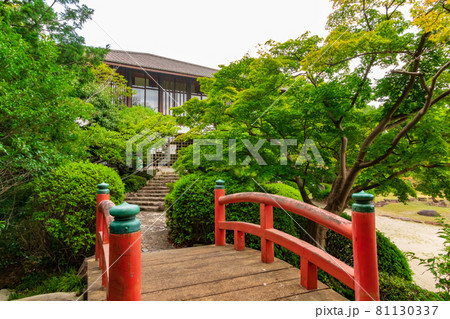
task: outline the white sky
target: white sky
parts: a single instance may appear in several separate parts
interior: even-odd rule
[[[241,58],[247,53],[255,55],[257,44],[265,42],[270,39],[281,42],[297,37],[307,31],[322,36],[326,35],[325,25],[332,6],[330,0],[230,0],[226,1],[200,0],[126,0],[82,0],[80,2],[95,10],[92,20],[87,22],[80,34],[85,37],[87,45],[101,47],[110,44],[112,49],[150,53],[214,68],[221,64],[226,65]]]

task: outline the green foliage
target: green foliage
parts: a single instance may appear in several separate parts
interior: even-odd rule
[[[419,260],[421,265],[425,265],[428,269],[433,275],[436,281],[436,288],[443,292],[443,295],[450,301],[450,224],[447,223],[443,217],[436,217],[437,223],[442,227],[439,232],[439,237],[444,238],[444,253],[439,253],[438,255],[431,258],[422,258],[416,257],[414,253],[408,253],[409,257],[416,260]]]
[[[413,177],[424,194],[448,197],[450,181],[448,166],[449,158],[449,115],[450,53],[447,34],[442,38],[438,30],[448,32],[446,24],[450,18],[450,10],[431,1],[415,1],[413,19],[405,17],[410,1],[356,1],[336,0],[327,24],[329,34],[323,38],[306,33],[281,44],[271,40],[260,48],[258,57],[245,56],[241,59],[221,68],[213,77],[200,79],[202,90],[209,98],[202,100],[191,100],[174,110],[179,123],[191,128],[190,138],[236,140],[236,165],[227,167],[229,147],[225,142],[222,161],[202,161],[199,166],[193,164],[194,149],[188,148],[180,157],[176,165],[181,173],[198,173],[212,171],[239,171],[240,176],[256,177],[260,183],[297,179],[304,201],[309,202],[304,191],[309,188],[315,198],[327,198],[327,210],[341,215],[350,200],[349,194],[363,190],[372,190],[376,193],[394,193],[401,201],[415,194],[414,188],[402,177]],[[253,158],[249,165],[241,164],[251,153],[240,141],[247,138],[254,146],[259,140],[288,139],[297,141],[297,145],[290,145],[283,149],[278,145],[267,142],[258,150],[267,165],[256,165]],[[326,164],[320,166],[318,160],[302,161],[306,156],[301,153],[303,143],[308,139],[313,140]],[[316,188],[323,182],[331,184],[333,189],[326,192]],[[211,154],[216,150],[205,146],[201,154]],[[380,79],[373,70],[383,70],[384,74]]]
[[[95,66],[88,64],[86,71],[90,76],[89,81],[82,82],[77,90],[77,96],[93,106],[95,110],[93,113],[91,122],[95,123],[108,130],[116,130],[120,117],[120,111],[126,107],[122,102],[122,96],[132,96],[131,88],[126,85],[126,81],[122,75],[116,73],[116,70],[102,63]]]
[[[126,166],[126,142],[138,134],[143,135],[133,145],[132,159],[133,167],[136,168],[136,145],[150,136],[155,136],[155,143],[166,136],[175,136],[179,128],[176,124],[174,117],[167,115],[163,115],[145,107],[138,106],[131,108],[125,107],[117,113],[116,120],[109,116],[105,116],[104,121],[115,122],[113,130],[106,128],[97,123],[87,127],[82,132],[82,136],[86,146],[89,158],[93,162],[98,163],[103,162],[107,162],[109,166],[114,167],[121,175],[130,174],[130,168]],[[150,149],[154,143],[149,143],[142,151],[145,155],[149,147]],[[146,155],[143,160],[147,160]],[[144,165],[148,164],[144,161]]]
[[[85,5],[79,3],[79,0],[59,0],[53,1],[50,5],[41,0],[16,0],[12,1],[3,1],[0,5],[0,16],[3,17],[13,31],[19,35],[38,51],[37,45],[44,35],[56,43],[60,52],[57,63],[76,68],[81,65],[89,58],[97,54],[99,50],[88,49],[84,47],[84,38],[76,33],[84,23],[91,18],[93,11]],[[53,9],[56,4],[58,7],[58,13]]]
[[[0,195],[15,185],[28,181],[32,176],[37,176],[60,164],[64,160],[80,155],[82,150],[79,145],[79,128],[75,121],[76,117],[88,117],[90,112],[90,106],[75,98],[70,97],[74,74],[68,69],[58,64],[58,49],[54,42],[44,37],[32,47],[20,34],[15,33],[6,24],[4,20],[0,17],[0,43],[9,43],[0,47],[0,104],[0,171],[2,182],[0,188]]]
[[[126,193],[131,192],[135,192],[139,190],[146,185],[147,181],[147,179],[145,177],[133,175],[123,180],[123,181],[125,185],[125,191]]]
[[[30,215],[27,206],[30,194],[33,189],[33,185],[29,183],[15,187],[9,190],[0,197],[0,218],[3,222],[3,228],[0,229],[0,249],[2,257],[0,260],[0,268],[9,267],[19,264],[26,267],[30,260],[30,256],[26,251],[27,246],[27,241],[31,243],[35,238],[33,231],[35,229],[30,224]]]
[[[33,219],[39,221],[45,231],[47,244],[45,246],[53,262],[71,264],[79,261],[93,252],[93,248],[95,241],[95,220],[97,184],[104,182],[109,183],[111,200],[117,204],[122,203],[124,196],[124,186],[118,174],[112,169],[102,165],[98,165],[87,162],[70,162],[56,169],[50,174],[37,179],[34,183],[34,194],[29,205],[33,208]]]
[[[24,277],[19,285],[15,287],[15,291],[10,295],[9,300],[14,300],[37,295],[58,292],[76,292],[80,295],[82,293],[86,284],[85,280],[77,276],[76,269],[70,269],[58,274],[49,275],[49,274],[40,272],[31,274]]]
[[[442,294],[432,292],[424,289],[415,284],[411,281],[391,275],[385,272],[379,273],[380,293],[380,300],[383,301],[438,301],[449,300],[448,295],[446,296]]]

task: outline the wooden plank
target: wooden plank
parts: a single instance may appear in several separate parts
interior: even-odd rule
[[[349,301],[346,298],[329,288],[326,289],[316,290],[314,290],[310,291],[304,294],[302,294],[275,299],[277,301],[306,301],[304,300],[313,301]]]
[[[171,301],[175,300],[182,301],[211,296],[222,293],[254,287],[259,287],[279,281],[293,280],[297,280],[299,275],[298,270],[291,268],[289,269],[284,269],[238,277],[195,284],[188,286],[172,289],[168,289],[142,294],[142,300],[164,301],[165,300]]]
[[[311,290],[309,291],[300,286],[298,278],[293,280],[281,281],[261,286],[247,288],[209,296],[193,299],[191,300],[200,301],[238,301],[236,300],[245,301],[271,301],[295,295],[299,296],[299,300],[309,300],[310,294],[315,291],[320,293],[323,289],[327,290],[330,288],[324,288],[320,290]]]
[[[217,256],[236,255],[240,252],[235,251],[231,245],[223,247],[207,246],[203,246],[204,248],[199,250],[198,247],[191,248],[175,249],[171,250],[154,252],[142,254],[142,263],[143,267],[148,267],[146,266],[152,265],[176,263],[182,263],[201,258],[204,258],[212,256]],[[250,249],[248,249],[247,255],[258,256],[261,252]],[[177,251],[180,254],[176,254]]]
[[[222,254],[215,254],[199,255],[195,258],[186,260],[175,260],[168,259],[164,262],[155,263],[149,262],[146,259],[142,260],[142,269],[150,269],[158,271],[161,270],[165,271],[168,270],[173,269],[173,271],[180,271],[180,265],[182,265],[183,270],[181,271],[185,272],[190,269],[196,270],[200,267],[203,267],[209,264],[214,264],[217,268],[217,265],[232,266],[234,259],[237,263],[240,259],[249,259],[260,262],[260,258],[259,254],[248,254],[244,252],[226,252]]]
[[[191,271],[184,271],[184,266],[179,264],[178,268],[165,269],[160,267],[156,268],[145,268],[142,274],[142,292],[145,293],[166,289],[171,289],[179,287],[183,287],[201,283],[213,282],[222,279],[227,279],[245,276],[277,270],[289,268],[286,264],[279,261],[271,264],[264,264],[252,257],[247,258],[243,257],[239,262],[234,264],[229,261],[225,263],[211,263],[207,260],[201,260],[194,264],[189,264]]]
[[[223,247],[206,246],[155,252],[142,254],[142,300],[346,300],[323,284],[319,282],[317,290],[307,290],[300,286],[300,271],[283,261],[276,259],[273,263],[267,264],[261,262],[260,252],[248,248],[244,251],[235,251],[232,245],[222,246]],[[101,288],[101,271],[93,257],[87,260],[88,278],[88,300],[106,300],[106,291]]]
[[[98,261],[95,261],[95,257],[91,257],[86,259],[87,267],[87,289],[88,287],[87,296],[87,301],[99,301],[106,300],[106,290],[102,288],[102,277],[101,279],[102,272],[98,265]]]

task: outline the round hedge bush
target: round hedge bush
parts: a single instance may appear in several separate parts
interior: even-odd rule
[[[117,204],[123,203],[124,195],[124,186],[119,175],[111,168],[101,165],[88,162],[71,162],[57,168],[51,173],[34,181],[33,195],[30,202],[34,220],[40,222],[45,231],[46,236],[42,240],[47,250],[51,252],[51,258],[59,264],[64,263],[71,264],[79,261],[86,256],[93,253],[95,241],[96,198],[97,184],[104,182],[110,184],[110,199]]]

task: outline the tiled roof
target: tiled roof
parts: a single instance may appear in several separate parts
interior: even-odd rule
[[[164,73],[164,71],[202,77],[211,77],[214,72],[219,70],[202,66],[173,59],[168,58],[146,53],[133,52],[116,50],[110,50],[106,57],[105,62],[109,62],[114,63],[127,65],[138,68],[139,67],[160,71]]]

